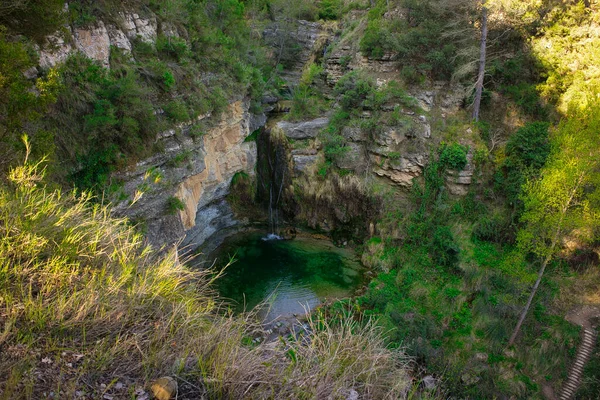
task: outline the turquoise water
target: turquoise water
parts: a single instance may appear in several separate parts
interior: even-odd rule
[[[262,235],[254,234],[246,234],[229,239],[218,251],[218,261],[216,265],[224,265],[228,257],[235,254],[236,261],[226,269],[224,274],[216,283],[220,295],[229,300],[236,311],[249,310],[264,302],[260,312],[265,319],[273,319],[279,316],[300,315],[327,300],[349,297],[361,279],[361,266],[353,251],[336,247],[328,241],[302,237],[291,240],[272,240],[266,241]]]

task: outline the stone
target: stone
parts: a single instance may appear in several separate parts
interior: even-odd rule
[[[367,140],[367,133],[360,128],[358,127],[348,127],[348,126],[343,128],[342,133],[341,133],[344,138],[351,141],[358,142]]]
[[[318,159],[318,155],[293,155],[292,157],[294,165],[294,173],[303,173],[307,171],[311,167],[317,163]]]
[[[51,35],[46,38],[46,44],[43,48],[39,49],[39,64],[43,69],[51,68],[67,59],[73,52],[73,48],[70,43],[66,42],[61,35]]]
[[[135,39],[137,36],[141,40],[147,43],[154,43],[157,38],[157,23],[156,19],[153,15],[149,19],[142,18],[136,13],[121,13],[121,17],[123,18],[123,24],[125,28],[125,33],[129,39]]]
[[[36,67],[31,67],[23,72],[23,75],[28,79],[33,79],[37,77],[38,73],[38,71]]]
[[[321,117],[313,120],[294,123],[286,121],[280,121],[277,125],[284,133],[287,137],[298,140],[303,139],[315,138],[320,131],[327,126],[329,122],[329,118],[325,117]]]
[[[110,45],[120,49],[127,53],[131,53],[132,47],[131,43],[123,31],[114,26],[110,25],[107,28],[108,35],[110,40]]]
[[[431,375],[426,375],[422,380],[423,385],[426,390],[434,390],[436,387],[436,379]]]
[[[102,21],[99,21],[94,28],[86,29],[75,29],[74,34],[74,39],[75,47],[89,58],[99,62],[105,67],[109,67],[110,45],[110,40],[107,29]]]
[[[419,93],[415,96],[418,101],[420,106],[426,111],[430,111],[432,108],[434,104],[434,100],[435,92],[431,91],[424,91]]]
[[[353,170],[357,172],[362,172],[366,167],[366,157],[364,147],[361,145],[353,142],[349,142],[346,147],[346,151],[336,157],[335,162],[338,167],[344,169]]]
[[[346,398],[346,400],[358,400],[359,398],[359,394],[356,390],[352,389],[350,389]]]
[[[210,239],[211,245],[240,224],[225,200],[233,177],[238,171],[253,175],[256,162],[256,142],[244,141],[250,132],[249,102],[238,101],[229,105],[222,115],[212,117],[203,135],[193,140],[185,129],[170,129],[157,136],[157,143],[165,150],[141,161],[129,169],[115,175],[124,182],[122,193],[126,199],[114,199],[113,214],[120,216],[145,220],[147,224],[147,239],[149,244],[158,249],[181,242],[181,248],[191,252]],[[184,209],[174,214],[166,213],[169,197],[175,197],[183,201]],[[184,165],[174,165],[172,161],[177,154],[189,153],[189,158]],[[129,204],[141,186],[149,188],[137,202]],[[161,177],[158,181],[151,177],[157,174]]]
[[[162,377],[153,382],[151,389],[154,395],[155,399],[160,400],[168,400],[173,399],[177,395],[178,389],[178,385],[174,378],[166,376],[168,377]]]
[[[454,195],[461,196],[465,196],[468,192],[471,184],[473,180],[474,173],[473,156],[472,150],[469,150],[467,157],[467,164],[464,169],[459,171],[455,170],[447,170],[445,179],[449,192]]]

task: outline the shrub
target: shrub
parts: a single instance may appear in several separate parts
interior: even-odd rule
[[[442,144],[440,151],[440,155],[439,160],[440,164],[445,167],[456,170],[462,170],[467,164],[467,159],[468,147],[456,143],[449,144]]]
[[[172,196],[167,199],[166,208],[167,215],[168,214],[173,215],[178,213],[178,211],[182,211],[185,209],[185,205],[179,198],[175,197]]]
[[[360,73],[360,72],[353,71],[343,76],[337,83],[334,89],[334,93],[340,97],[340,104],[343,110],[350,112],[355,112],[360,109],[374,105],[373,104],[373,97],[377,89],[374,81],[369,77]]]
[[[165,105],[164,109],[166,116],[174,122],[184,122],[189,121],[190,117],[185,103],[181,100],[175,100],[171,101]]]
[[[319,6],[319,10],[318,15],[320,19],[327,20],[335,20],[340,17],[341,11],[343,4],[342,0],[321,0]]]
[[[521,128],[509,138],[505,151],[507,156],[495,176],[496,188],[506,196],[508,203],[518,210],[522,204],[519,198],[522,186],[527,180],[536,176],[544,165],[550,152],[550,144],[548,134],[548,130],[549,124],[544,122],[534,122],[528,124]]]

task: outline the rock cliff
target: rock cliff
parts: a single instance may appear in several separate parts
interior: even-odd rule
[[[114,212],[138,220],[145,221],[147,238],[150,243],[157,247],[182,242],[182,246],[196,247],[202,244],[216,232],[232,227],[238,224],[225,200],[233,176],[242,171],[253,176],[256,159],[256,143],[245,139],[257,126],[252,125],[253,118],[248,111],[248,104],[242,100],[231,104],[221,116],[205,116],[195,123],[203,123],[209,128],[200,136],[192,136],[191,124],[179,126],[162,134],[157,140],[165,150],[138,163],[128,171],[117,174],[116,178],[123,182],[122,190],[117,194],[123,199],[115,204]]]

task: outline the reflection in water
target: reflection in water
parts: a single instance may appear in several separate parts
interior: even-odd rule
[[[261,310],[261,315],[267,320],[294,314],[304,314],[305,310],[311,309],[327,299],[348,297],[359,282],[361,267],[352,250],[337,248],[327,241],[308,238],[297,238],[291,241],[281,240],[264,240],[262,236],[253,233],[232,238],[218,250],[219,260],[218,265],[224,265],[229,256],[235,254],[236,262],[228,267],[224,275],[217,282],[217,288],[223,298],[230,299],[236,311],[248,310],[263,302],[267,303],[266,309]]]

